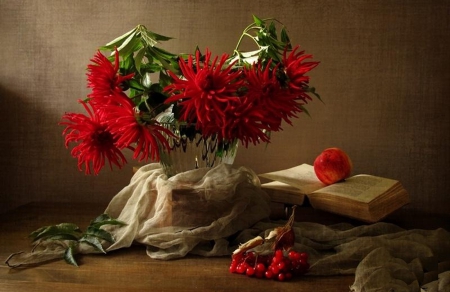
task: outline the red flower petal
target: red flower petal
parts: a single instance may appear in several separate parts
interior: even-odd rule
[[[105,164],[106,159],[109,162],[110,168],[114,165],[120,168],[127,163],[126,159],[119,149],[115,145],[115,139],[107,127],[106,123],[100,119],[96,112],[92,111],[85,102],[80,101],[90,116],[74,113],[68,113],[62,116],[61,124],[66,126],[63,132],[65,136],[65,144],[67,148],[72,141],[79,144],[72,149],[71,154],[78,159],[78,167],[81,171],[84,166],[86,174],[91,174],[91,167],[95,174],[98,174]]]

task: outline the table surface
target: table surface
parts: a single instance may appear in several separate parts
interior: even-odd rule
[[[354,281],[354,276],[336,276],[328,277],[306,276],[300,277],[287,282],[257,279],[235,274],[229,272],[230,257],[216,257],[210,258],[191,256],[176,260],[166,261],[155,260],[148,257],[143,246],[138,245],[111,252],[105,255],[101,254],[83,255],[76,258],[80,266],[76,267],[67,264],[62,260],[54,261],[32,267],[11,269],[5,265],[0,265],[0,291],[315,291],[349,291],[349,287]],[[104,211],[104,206],[100,205],[50,203],[32,203],[20,207],[10,212],[0,215],[0,257],[3,263],[11,253],[22,251],[29,251],[31,247],[28,237],[29,233],[43,226],[52,225],[64,222],[76,223],[81,229],[85,228],[91,220]],[[330,215],[319,213],[309,208],[300,209],[299,216],[317,216],[326,223],[344,219]]]

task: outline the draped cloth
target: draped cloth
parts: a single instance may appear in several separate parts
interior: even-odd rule
[[[260,187],[259,180],[254,172],[249,169],[243,167],[235,169],[226,164],[221,164],[212,169],[202,168],[184,172],[168,178],[158,164],[149,164],[139,169],[133,177],[129,185],[116,195],[110,203],[105,212],[109,215],[127,223],[125,227],[118,228],[115,232],[116,242],[107,249],[112,250],[129,246],[135,242],[147,245],[147,253],[150,257],[164,260],[182,257],[188,253],[209,256],[230,254],[229,245],[226,238],[251,226],[270,215],[269,197]]]
[[[393,224],[380,222],[368,225],[354,226],[347,224],[326,225],[308,222],[295,222],[293,228],[296,240],[294,250],[308,252],[311,266],[308,275],[320,276],[335,275],[355,275],[355,282],[350,288],[351,292],[400,291],[422,291],[421,287],[427,283],[427,291],[450,291],[450,234],[446,229],[426,230],[419,229],[405,230]],[[266,236],[271,229],[279,226],[279,222],[268,222],[260,221],[250,229],[245,230],[240,234],[242,240],[257,235]]]
[[[125,248],[137,243],[144,245],[149,257],[162,260],[181,258],[189,254],[205,256],[229,256],[237,246],[257,236],[266,237],[274,228],[282,226],[287,222],[269,220],[270,210],[269,197],[260,187],[259,179],[253,171],[245,167],[235,168],[223,163],[211,169],[201,168],[178,174],[169,178],[165,175],[159,164],[149,164],[139,169],[132,178],[129,185],[124,188],[114,197],[106,208],[105,213],[126,223],[126,226],[105,226],[115,239],[113,244],[103,243],[107,251]],[[295,250],[308,253],[311,266],[309,275],[317,276],[338,275],[355,275],[355,282],[349,289],[355,292],[396,291],[450,291],[450,234],[446,229],[426,230],[418,229],[406,230],[392,224],[380,222],[368,225],[354,226],[347,224],[326,225],[310,222],[295,222],[293,228],[295,235]],[[66,246],[64,242],[58,244],[51,240],[29,253],[18,254],[9,260],[11,265],[34,264],[62,257]],[[90,246],[80,243],[78,253],[86,254],[98,252]]]

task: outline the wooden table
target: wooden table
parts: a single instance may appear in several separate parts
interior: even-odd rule
[[[0,266],[0,291],[163,291],[309,291],[349,291],[349,287],[353,282],[354,276],[344,276],[322,277],[306,276],[287,282],[280,282],[269,280],[262,280],[229,273],[228,269],[230,262],[230,257],[220,257],[208,258],[192,256],[177,260],[167,261],[154,260],[148,257],[143,246],[134,246],[130,248],[111,252],[106,255],[84,255],[77,257],[79,268],[67,264],[62,260],[46,263],[35,267],[11,269],[5,265]],[[11,212],[0,215],[0,257],[3,263],[11,253],[22,251],[29,251],[31,246],[27,235],[39,227],[66,222],[76,223],[83,231],[91,220],[104,211],[105,206],[99,205],[75,204],[57,204],[33,203],[18,208]],[[311,219],[316,217],[325,223],[346,220],[341,217],[336,217],[307,208],[302,208],[297,213],[300,221],[303,217]]]
[[[143,246],[134,246],[130,248],[111,252],[106,255],[84,255],[77,257],[79,268],[66,264],[63,260],[46,263],[35,267],[11,269],[5,265],[0,266],[0,291],[159,291],[314,291],[349,291],[348,287],[353,283],[353,276],[316,277],[306,276],[287,282],[279,282],[271,280],[262,280],[229,273],[230,257],[207,258],[192,256],[177,260],[167,261],[154,260],[148,257]],[[65,222],[75,223],[83,230],[91,220],[104,211],[104,206],[80,204],[57,204],[33,203],[21,207],[11,212],[0,215],[1,226],[0,251],[0,257],[3,263],[11,253],[30,250],[30,242],[27,237],[29,233],[40,227]]]

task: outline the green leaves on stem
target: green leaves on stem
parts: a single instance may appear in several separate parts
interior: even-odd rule
[[[33,242],[38,244],[42,241],[50,239],[55,240],[78,240],[81,233],[81,230],[75,224],[69,223],[62,223],[57,225],[51,226],[42,227],[35,231],[30,234],[31,239],[32,238]]]
[[[269,58],[281,63],[284,49],[292,50],[292,45],[286,29],[282,23],[275,19],[261,19],[254,15],[253,18],[254,22],[245,28],[240,38],[234,51],[233,61],[237,59],[241,65],[248,64],[252,64],[258,59],[268,63]],[[249,37],[253,42],[257,44],[258,49],[250,52],[244,52],[240,51],[240,46],[244,37]],[[276,22],[282,26],[278,37],[277,27]],[[271,22],[269,24],[265,23],[269,21]]]
[[[91,246],[99,252],[105,253],[102,242],[114,243],[115,241],[111,233],[101,228],[102,226],[107,225],[123,226],[127,224],[112,218],[106,214],[102,214],[93,220],[87,228],[87,231],[83,233],[76,224],[68,223],[62,223],[57,225],[41,227],[30,234],[35,249],[39,245],[47,241],[60,241],[68,243],[64,255],[64,260],[71,265],[78,266],[76,261],[74,255],[78,253],[80,244],[87,244]]]
[[[124,88],[129,89],[129,96],[138,106],[141,111],[149,113],[153,118],[167,108],[163,103],[167,96],[161,94],[163,88],[171,83],[171,78],[167,72],[170,71],[176,74],[180,73],[177,54],[173,54],[157,46],[158,42],[170,40],[172,38],[149,31],[144,25],[137,25],[135,28],[113,40],[100,48],[100,50],[111,52],[111,62],[114,58],[116,49],[121,58],[120,67],[120,75],[126,75],[134,73],[133,78],[124,84]],[[152,97],[158,93],[164,98],[159,101],[157,106],[151,104]],[[158,77],[158,82],[152,82],[152,77]],[[156,74],[156,76],[150,77]]]
[[[162,49],[156,46],[160,41],[169,41],[171,38],[149,31],[144,25],[138,25],[135,28],[110,42],[99,49],[104,50],[108,50],[114,52],[115,48],[125,60],[131,60],[130,65],[134,65],[138,72],[143,73],[154,73],[164,69],[176,72],[178,65],[178,56]],[[142,63],[145,59],[146,56],[147,63]],[[140,71],[142,67],[143,72]]]

